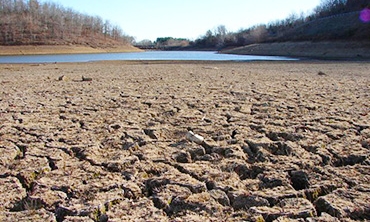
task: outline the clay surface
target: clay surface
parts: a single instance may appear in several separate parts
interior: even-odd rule
[[[370,219],[370,115],[370,64],[366,62],[253,62],[243,63],[191,62],[103,62],[72,64],[60,64],[0,65],[0,221],[244,221],[345,221]],[[190,131],[204,139],[193,142],[185,136]]]

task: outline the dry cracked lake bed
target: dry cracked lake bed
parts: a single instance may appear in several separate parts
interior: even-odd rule
[[[220,62],[154,62],[104,62],[57,64],[0,65],[0,221],[308,221],[361,221],[370,219],[370,62],[248,62],[244,63]],[[205,140],[193,142],[186,136],[190,132]]]

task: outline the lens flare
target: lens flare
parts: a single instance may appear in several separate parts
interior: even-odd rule
[[[360,19],[364,22],[370,22],[370,8],[365,8],[365,9],[361,11],[360,15]]]

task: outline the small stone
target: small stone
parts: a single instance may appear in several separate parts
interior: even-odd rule
[[[118,124],[113,124],[115,125],[111,125],[111,129],[112,128],[115,130],[117,130],[121,128],[122,127]]]
[[[198,144],[202,144],[204,140],[205,139],[201,136],[197,134],[194,134],[192,131],[188,131],[186,135],[186,138],[190,141],[194,142]]]
[[[143,129],[144,133],[152,139],[153,139],[157,140],[158,138],[156,134],[155,135],[155,130],[151,129],[144,129],[144,131]]]
[[[82,81],[92,81],[92,78],[88,77],[86,77],[82,76]]]
[[[58,80],[59,81],[68,81],[69,78],[67,76],[63,75],[59,77]]]

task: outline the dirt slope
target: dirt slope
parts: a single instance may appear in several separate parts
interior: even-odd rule
[[[289,42],[267,43],[255,44],[222,51],[222,53],[234,54],[257,55],[270,55],[281,56],[302,57],[324,59],[358,60],[366,59],[370,59],[370,42],[350,42],[332,41],[330,42]]]
[[[129,52],[142,51],[135,47],[128,45],[124,45],[113,47],[106,47],[102,48],[96,47],[95,48],[87,46],[75,45],[36,45],[38,46],[30,45],[25,46],[0,46],[0,55],[34,55],[57,54],[66,54],[89,53],[93,53],[116,52]]]

